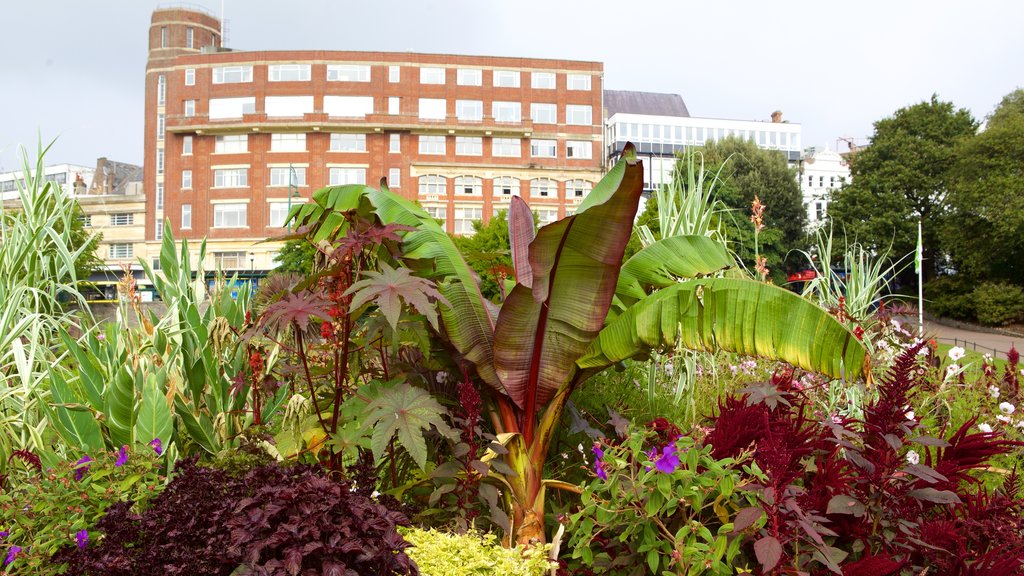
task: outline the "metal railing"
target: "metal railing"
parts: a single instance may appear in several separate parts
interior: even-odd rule
[[[956,338],[935,338],[935,340],[943,342],[951,342],[955,346],[961,347],[967,350],[971,350],[977,352],[980,350],[983,353],[991,353],[995,359],[1001,357],[1006,360],[1008,352],[993,348],[962,339]]]

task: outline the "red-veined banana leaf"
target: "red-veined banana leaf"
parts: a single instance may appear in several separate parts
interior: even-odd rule
[[[518,283],[503,304],[497,322],[494,339],[495,368],[512,401],[524,411],[524,436],[527,444],[531,443],[537,408],[547,402],[567,380],[575,362],[602,328],[613,296],[625,246],[630,236],[643,182],[642,167],[632,146],[627,146],[623,158],[593,189],[576,214],[541,228],[529,248],[529,260],[533,275],[532,289]]]
[[[853,333],[822,308],[784,289],[752,280],[712,278],[684,282],[665,288],[639,301],[605,327],[577,363],[585,375],[595,373],[617,362],[640,355],[650,350],[674,345],[678,342],[691,350],[712,351],[721,349],[741,354],[786,361],[796,366],[837,378],[854,379],[861,376],[869,378],[870,370],[868,352]]]
[[[682,279],[689,279],[713,274],[734,265],[734,261],[721,243],[702,235],[684,235],[662,239],[640,250],[623,265],[617,282],[616,295],[626,307],[647,296],[652,290],[670,286]]]
[[[533,276],[532,269],[529,263],[529,246],[535,237],[533,215],[526,202],[517,196],[513,196],[507,216],[508,220],[509,235],[512,259],[517,282],[528,288],[532,288]]]

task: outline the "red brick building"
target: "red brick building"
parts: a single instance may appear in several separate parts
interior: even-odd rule
[[[219,20],[211,14],[176,7],[153,12],[146,74],[145,185],[147,192],[147,241],[159,240],[159,223],[168,218],[177,237],[208,238],[214,262],[224,268],[268,270],[278,246],[253,242],[279,234],[289,202],[301,202],[317,189],[332,184],[389,182],[390,187],[446,221],[449,232],[472,233],[472,220],[488,220],[518,194],[530,203],[544,224],[572,212],[602,174],[602,64],[597,62],[405,53],[329,51],[232,51],[220,47]]]

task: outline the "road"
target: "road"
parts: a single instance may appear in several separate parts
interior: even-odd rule
[[[975,350],[981,353],[995,353],[999,358],[1006,359],[1006,353],[1014,344],[1018,351],[1024,349],[1024,338],[991,333],[979,332],[946,326],[925,320],[924,332],[926,337],[935,339],[941,343],[961,346],[970,350]],[[917,318],[902,317],[901,320],[907,329],[915,333],[918,325]]]

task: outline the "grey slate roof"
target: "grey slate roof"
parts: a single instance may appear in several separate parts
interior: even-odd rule
[[[604,90],[604,104],[609,117],[617,113],[625,113],[683,117],[689,117],[690,115],[684,101],[680,95],[633,91]]]

